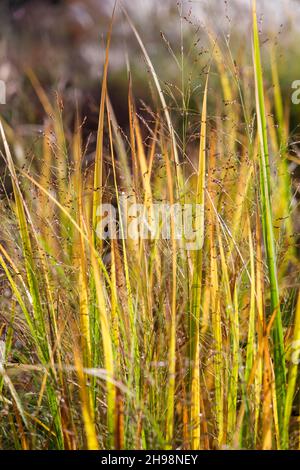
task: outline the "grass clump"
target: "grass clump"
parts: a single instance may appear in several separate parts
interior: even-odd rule
[[[32,70],[26,71],[46,113],[42,144],[31,162],[20,165],[12,154],[16,135],[3,119],[0,126],[3,154],[13,193],[1,200],[0,280],[12,291],[5,312],[1,314],[1,373],[0,386],[2,409],[6,421],[1,424],[1,447],[21,449],[153,449],[220,449],[224,448],[283,449],[299,447],[299,380],[298,373],[299,331],[299,268],[293,228],[298,206],[292,204],[292,179],[288,172],[287,114],[283,107],[274,51],[271,60],[275,87],[273,98],[266,94],[260,52],[255,0],[253,6],[253,59],[250,82],[246,84],[228,46],[209,32],[210,56],[194,94],[198,109],[189,109],[192,94],[191,81],[185,79],[185,59],[176,62],[181,71],[182,87],[167,96],[140,35],[124,9],[124,14],[139,44],[149,70],[155,111],[148,109],[148,121],[137,111],[131,74],[128,80],[128,136],[121,132],[109,96],[109,52],[113,29],[112,19],[107,38],[95,157],[92,167],[84,166],[88,144],[83,139],[84,122],[78,108],[73,131],[66,128],[61,100],[51,102]],[[121,213],[124,196],[127,201],[143,204],[145,218],[150,222],[157,202],[182,205],[188,203],[202,207],[199,217],[193,216],[197,249],[189,250],[171,221],[169,240],[159,236],[149,239],[139,237],[100,240],[96,233],[102,222],[98,207],[111,201],[116,209],[119,234],[123,234],[132,215]],[[181,99],[183,123],[179,124],[172,103],[177,91]],[[216,76],[222,86],[216,91],[212,87]],[[285,172],[279,185],[278,171]],[[253,96],[251,100],[247,94],[250,85]]]

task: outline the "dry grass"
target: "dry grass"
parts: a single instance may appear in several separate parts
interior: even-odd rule
[[[1,443],[2,448],[30,449],[113,449],[216,449],[225,448],[282,449],[299,447],[299,379],[297,366],[300,336],[300,299],[297,305],[299,270],[293,226],[297,209],[293,196],[288,164],[288,114],[283,108],[275,54],[272,58],[274,95],[265,92],[255,5],[253,1],[253,57],[251,83],[253,98],[249,100],[246,83],[226,46],[210,34],[210,60],[202,77],[203,94],[198,95],[197,131],[189,135],[189,88],[181,89],[183,126],[176,127],[159,78],[138,32],[127,15],[129,23],[144,56],[159,99],[153,105],[150,124],[146,127],[136,110],[132,83],[129,77],[128,106],[129,134],[127,140],[120,131],[108,95],[109,51],[113,19],[108,32],[94,167],[84,171],[85,146],[79,110],[73,132],[66,132],[61,102],[51,103],[32,70],[27,72],[45,113],[43,143],[30,165],[19,166],[11,152],[15,138],[14,131],[3,120],[0,127],[4,158],[13,188],[13,197],[7,196],[1,203],[0,281],[9,286],[12,294],[1,317],[1,374],[0,387],[2,408]],[[144,203],[149,217],[156,201],[201,204],[204,210],[194,227],[202,249],[188,252],[177,238],[172,224],[170,240],[99,240],[96,235],[99,203],[112,201],[119,212],[122,192],[133,202]],[[221,86],[217,92],[209,86],[211,73],[218,76]],[[229,110],[223,120],[211,118],[224,112],[220,107],[223,99]],[[184,82],[184,64],[179,62]]]

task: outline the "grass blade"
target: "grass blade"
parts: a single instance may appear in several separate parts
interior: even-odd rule
[[[271,308],[272,312],[277,312],[273,331],[274,345],[274,364],[279,420],[280,428],[282,424],[285,402],[285,356],[282,321],[281,316],[275,246],[272,216],[271,187],[266,117],[264,97],[263,77],[260,54],[260,50],[256,10],[256,1],[253,0],[253,57],[255,76],[256,106],[258,131],[260,143],[260,150],[259,154],[260,160],[261,202],[264,240],[269,273],[270,285]]]

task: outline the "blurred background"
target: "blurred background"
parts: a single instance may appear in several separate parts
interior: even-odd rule
[[[77,97],[89,117],[91,127],[93,127],[100,93],[100,84],[104,55],[105,36],[113,7],[114,0],[1,0],[0,5],[0,79],[5,81],[7,89],[7,105],[0,110],[13,125],[38,122],[40,110],[32,106],[36,99],[25,73],[26,68],[32,68],[46,90],[52,95],[56,90],[63,94],[65,100],[73,102],[75,88]],[[195,1],[157,0],[122,0],[147,47],[150,56],[161,80],[180,87],[180,75],[175,61],[171,57],[170,49],[178,58],[183,44],[187,71],[197,56],[198,71],[192,77],[199,82],[200,69],[209,59],[207,27],[220,37],[226,39],[236,59],[247,51],[251,61],[250,0],[199,0]],[[300,78],[299,65],[300,0],[258,0],[258,6],[264,51],[268,57],[270,41],[280,38],[278,50],[281,80],[284,95],[289,99],[292,81]],[[135,95],[146,101],[150,90],[145,84],[147,68],[136,40],[120,8],[117,8],[110,57],[109,85],[111,98],[121,124],[126,122],[126,97],[128,66],[132,71]],[[291,110],[293,120],[299,110]],[[267,56],[265,67],[267,75],[269,60]]]
[[[159,78],[176,128],[182,128],[182,90],[188,97],[188,105],[190,116],[190,155],[196,148],[193,144],[196,140],[205,74],[212,57],[212,38],[216,37],[228,61],[224,66],[229,70],[233,62],[243,83],[245,98],[252,105],[253,77],[251,39],[251,0],[118,0],[114,21],[109,63],[109,94],[118,123],[124,134],[128,136],[128,78],[130,69],[137,110],[141,119],[145,119],[151,128],[151,112],[160,108],[152,80],[139,45],[120,6],[124,6],[142,38]],[[87,153],[92,159],[95,148],[102,74],[105,52],[106,35],[115,0],[1,0],[0,5],[0,79],[6,83],[6,105],[0,105],[0,111],[5,120],[14,130],[14,152],[20,164],[31,155],[33,147],[41,138],[45,117],[45,112],[28,76],[28,71],[32,70],[52,103],[58,98],[64,103],[63,113],[66,135],[74,129],[74,118],[77,105],[85,122],[83,129],[84,140],[89,143]],[[284,106],[290,117],[290,139],[294,142],[300,141],[298,125],[300,105],[291,104],[292,83],[300,78],[299,64],[300,60],[300,0],[257,0],[266,91],[271,98],[273,90],[271,71],[271,49],[275,46]],[[209,110],[212,122],[217,116],[224,117],[229,108],[228,103],[220,103],[221,89],[220,76],[214,64],[210,73]],[[292,169],[297,184],[299,168],[295,163]],[[28,155],[20,154],[25,142],[28,147]],[[298,144],[292,149],[299,158]],[[23,144],[18,146],[18,137]],[[183,62],[183,73],[179,70]],[[144,126],[146,136],[148,126]],[[233,106],[239,105],[237,99]]]

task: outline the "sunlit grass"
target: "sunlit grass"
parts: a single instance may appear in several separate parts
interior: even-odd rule
[[[189,140],[187,121],[177,129],[172,111],[168,106],[162,84],[140,35],[125,11],[127,19],[140,46],[158,97],[153,103],[150,125],[146,126],[136,109],[131,74],[128,80],[128,96],[119,97],[128,101],[128,137],[121,133],[108,94],[110,41],[113,34],[113,18],[108,32],[102,86],[94,167],[84,168],[85,150],[82,133],[84,123],[78,110],[73,130],[66,130],[61,102],[51,103],[33,71],[26,71],[45,112],[43,144],[32,164],[20,166],[12,154],[16,133],[3,122],[0,127],[4,158],[13,187],[13,195],[1,200],[2,233],[0,244],[0,272],[12,293],[7,311],[0,324],[2,334],[0,396],[5,418],[1,425],[1,446],[5,448],[90,449],[173,449],[211,449],[234,448],[265,449],[297,448],[300,444],[299,425],[299,381],[298,372],[300,313],[297,287],[287,281],[292,274],[299,282],[298,263],[293,229],[297,208],[292,205],[292,184],[288,169],[288,114],[284,111],[274,50],[271,57],[274,85],[274,97],[266,96],[255,2],[253,2],[253,58],[251,79],[252,101],[246,100],[245,85],[227,45],[209,33],[210,59],[200,79],[193,145],[186,145]],[[141,239],[100,240],[97,236],[100,203],[113,202],[120,216],[121,194],[131,201],[144,204],[146,216],[151,218],[155,201],[200,204],[204,209],[194,226],[199,248],[190,252],[175,235],[175,227],[171,224],[171,240]],[[20,328],[23,334],[21,351],[16,348],[14,338]],[[210,81],[212,72],[221,82],[220,90],[215,91]],[[224,119],[212,118],[223,113],[222,99],[230,109]],[[182,89],[183,112],[189,114]],[[125,230],[119,216],[119,231]],[[31,386],[23,386],[24,376]]]

